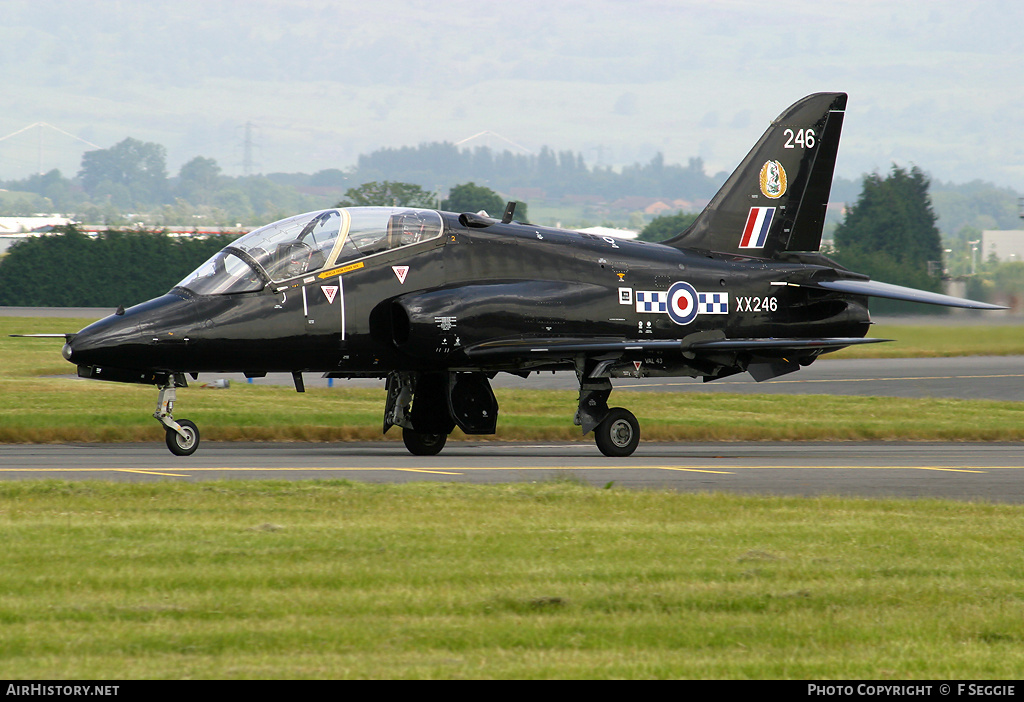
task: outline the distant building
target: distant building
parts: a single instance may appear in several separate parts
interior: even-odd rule
[[[76,224],[78,231],[92,238],[111,229],[122,231],[155,232],[164,233],[172,237],[190,237],[203,238],[223,234],[242,236],[256,227],[248,226],[206,226],[182,225],[142,226],[141,224],[114,226],[81,224],[68,218],[57,216],[42,216],[38,217],[0,217],[0,255],[4,254],[15,244],[27,239],[50,234],[56,226]]]
[[[48,231],[54,227],[74,223],[71,219],[57,215],[46,215],[42,216],[6,217],[0,217],[0,234],[12,235],[33,232],[41,232]]]
[[[978,252],[977,262],[980,263],[994,258],[1001,262],[1024,261],[1024,230],[983,230],[981,240],[981,247]]]
[[[71,219],[57,215],[48,215],[46,216],[0,217],[0,254],[6,253],[9,248],[15,244],[30,237],[37,236],[50,232],[54,227],[74,223]]]

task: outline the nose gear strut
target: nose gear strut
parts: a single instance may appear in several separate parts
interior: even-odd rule
[[[172,413],[173,405],[176,400],[176,386],[187,387],[184,379],[171,376],[166,384],[159,385],[159,393],[156,411],[153,415],[163,426],[165,430],[165,438],[168,449],[174,454],[180,456],[188,456],[195,452],[200,442],[200,436],[198,428],[192,421],[185,419],[175,421]]]

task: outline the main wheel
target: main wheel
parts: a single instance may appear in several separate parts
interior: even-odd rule
[[[182,436],[172,429],[168,428],[166,430],[165,437],[167,446],[172,453],[178,456],[187,456],[193,454],[196,450],[200,441],[200,435],[197,426],[189,420],[182,419],[177,421],[186,435]]]
[[[445,445],[447,438],[447,434],[434,434],[416,431],[403,428],[402,434],[404,443],[407,449],[414,455],[426,456],[439,454]]]
[[[605,455],[611,457],[625,457],[631,455],[637,448],[640,438],[640,430],[638,421],[631,412],[623,408],[612,408],[606,417],[594,430],[597,447]]]

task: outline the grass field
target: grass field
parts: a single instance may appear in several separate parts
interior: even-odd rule
[[[1018,678],[1024,663],[1024,574],[1019,543],[1024,517],[1019,507],[932,501],[879,501],[830,498],[766,498],[593,488],[570,481],[494,486],[444,484],[362,485],[345,482],[129,483],[0,482],[0,523],[6,544],[0,553],[0,676],[8,679],[265,678],[613,678],[969,679]]]
[[[876,324],[869,329],[868,337],[893,339],[893,342],[867,345],[847,348],[828,356],[832,358],[887,358],[1024,355],[1024,325],[1008,324],[959,326],[955,322],[944,325],[941,321],[924,324]]]

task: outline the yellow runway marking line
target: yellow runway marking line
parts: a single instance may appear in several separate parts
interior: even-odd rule
[[[729,471],[712,470],[697,468],[690,468],[662,466],[648,466],[651,468],[662,470],[666,470],[688,472],[709,473],[716,474],[731,475],[736,473]]]
[[[144,474],[178,477],[190,477],[188,474],[179,474],[153,471],[130,469],[113,469],[117,472],[135,473]]]
[[[399,471],[421,473],[435,474],[452,475],[462,475],[462,473],[456,472],[433,470],[420,469],[406,468],[400,468],[394,469]]]

